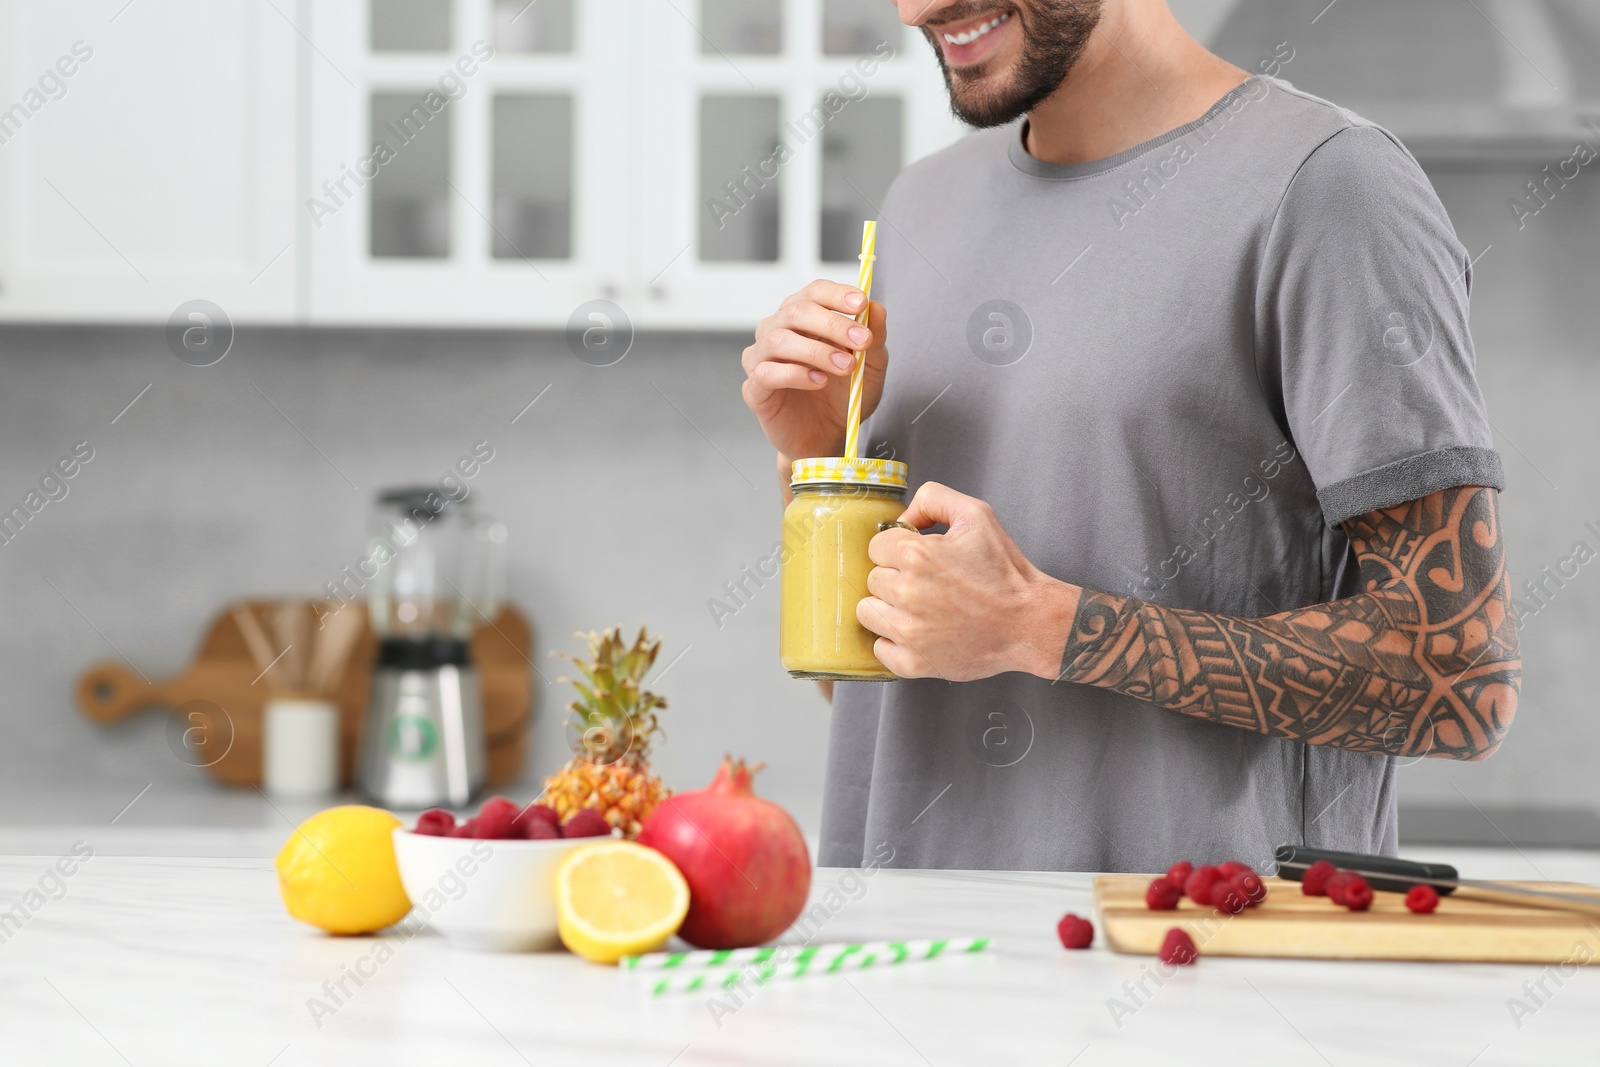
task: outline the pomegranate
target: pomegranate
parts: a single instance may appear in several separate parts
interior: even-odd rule
[[[726,756],[710,786],[700,791],[674,794],[661,802],[644,823],[636,841],[664,853],[682,872],[690,888],[690,907],[678,935],[699,948],[722,949],[754,946],[776,937],[798,917],[807,901],[811,877],[809,853],[799,827],[784,809],[752,794],[752,777],[763,765],[750,766]]]

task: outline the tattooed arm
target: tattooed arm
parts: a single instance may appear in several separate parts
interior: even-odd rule
[[[1163,606],[1077,587],[1045,575],[1024,557],[985,503],[930,482],[919,489],[904,518],[919,528],[947,523],[947,534],[920,536],[895,528],[873,538],[867,596],[857,613],[862,624],[882,636],[875,649],[879,659],[899,676],[968,680],[1014,670],[1107,688],[1181,714],[1272,736],[1355,750],[1473,760],[1494,752],[1514,716],[1520,680],[1519,650],[1494,491],[1477,487],[1456,488],[1349,520],[1343,525],[1360,563],[1365,589],[1352,597],[1257,618],[1238,618]]]
[[[1351,519],[1343,524],[1360,564],[1365,589],[1350,598],[1258,618],[1233,618],[1167,607],[1087,590],[1081,592],[1061,668],[1060,678],[1108,688],[1179,713],[1274,736],[1345,749],[1472,760],[1496,750],[1515,713],[1520,679],[1519,650],[1494,491],[1466,486]]]

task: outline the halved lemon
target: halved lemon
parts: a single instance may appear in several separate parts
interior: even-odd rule
[[[631,842],[619,840],[589,845],[570,854],[557,869],[555,885],[559,935],[563,943],[576,954],[594,962],[610,964],[624,956],[656,950],[677,930],[687,914],[690,897],[686,881],[672,862],[656,850]]]

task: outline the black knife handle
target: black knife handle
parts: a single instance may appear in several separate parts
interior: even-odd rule
[[[1396,858],[1320,849],[1299,845],[1282,845],[1275,850],[1279,877],[1295,881],[1300,881],[1306,868],[1323,859],[1342,869],[1366,872],[1369,885],[1375,890],[1403,893],[1416,884],[1431,884],[1442,896],[1451,893],[1456,887],[1450,884],[1440,885],[1439,882],[1455,882],[1460,878],[1457,869],[1447,864],[1410,861]]]

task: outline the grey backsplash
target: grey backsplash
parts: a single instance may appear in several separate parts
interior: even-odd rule
[[[122,654],[153,678],[184,667],[211,616],[228,599],[255,594],[312,595],[361,554],[370,501],[378,487],[438,479],[480,439],[495,453],[472,482],[472,498],[510,528],[510,595],[535,621],[539,671],[532,770],[547,774],[567,756],[561,710],[571,696],[552,649],[580,650],[574,631],[644,623],[665,636],[660,688],[670,699],[656,765],[678,789],[705,784],[725,752],[768,761],[758,788],[787,805],[811,828],[817,824],[828,709],[813,685],[788,680],[776,657],[777,587],[771,584],[718,629],[706,604],[743,565],[769,553],[780,529],[776,476],[770,452],[739,399],[741,342],[726,336],[641,336],[621,364],[595,369],[570,355],[560,335],[471,332],[240,330],[233,350],[216,366],[194,369],[173,357],[157,329],[5,329],[5,417],[0,419],[0,483],[8,506],[79,440],[91,442],[95,456],[0,554],[10,609],[3,614],[5,776],[45,786],[119,778],[136,789],[155,777],[203,774],[174,760],[157,717],[108,729],[86,722],[71,703],[73,679],[90,661]]]
[[[54,791],[79,783],[130,786],[204,775],[171,756],[158,715],[98,728],[73,707],[73,680],[92,661],[124,655],[152,678],[183,669],[213,613],[227,600],[253,594],[313,595],[360,551],[370,499],[378,487],[437,477],[480,439],[496,453],[472,484],[475,498],[511,528],[511,596],[535,621],[541,674],[530,772],[549,773],[564,759],[562,669],[549,650],[575,648],[574,630],[647,623],[665,636],[667,710],[656,764],[674,788],[702,785],[725,751],[768,761],[759,788],[817,830],[828,711],[811,686],[789,681],[776,659],[777,588],[770,585],[718,629],[705,602],[773,545],[779,526],[772,455],[739,398],[739,335],[644,334],[620,365],[594,369],[571,356],[559,335],[509,332],[241,328],[232,353],[210,369],[177,361],[154,327],[0,327],[0,504],[9,509],[78,441],[90,441],[95,456],[10,544],[0,545],[0,667],[7,684],[0,698],[0,771],[8,786]],[[1579,540],[1600,551],[1599,368],[1592,332],[1599,179],[1582,175],[1520,232],[1507,206],[1537,165],[1433,167],[1434,180],[1474,257],[1474,326],[1482,381],[1511,484],[1502,502],[1520,600],[1522,583],[1569,556]],[[1529,615],[1523,637],[1527,668],[1519,721],[1504,749],[1487,762],[1464,766],[1426,759],[1400,772],[1404,801],[1484,807],[1600,805],[1592,754],[1600,745],[1592,675],[1600,632],[1600,565],[1588,565]]]

